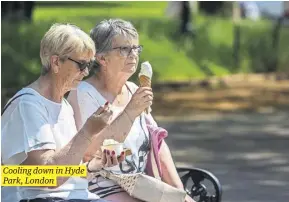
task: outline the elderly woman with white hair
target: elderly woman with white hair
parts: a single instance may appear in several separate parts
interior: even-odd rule
[[[150,139],[148,130],[145,119],[149,120],[152,124],[157,125],[150,113],[148,114],[143,112],[152,105],[153,97],[152,89],[148,87],[139,87],[128,79],[136,72],[139,60],[139,56],[142,51],[142,47],[139,43],[139,36],[137,31],[131,23],[120,19],[111,19],[102,21],[92,29],[90,35],[95,44],[96,50],[96,65],[94,65],[94,74],[89,78],[78,85],[77,90],[71,92],[68,99],[74,109],[77,128],[81,128],[88,118],[96,109],[107,101],[111,104],[111,108],[113,112],[112,121],[110,125],[100,132],[104,136],[96,136],[88,148],[84,160],[88,161],[93,158],[95,153],[100,150],[103,140],[101,137],[108,137],[119,142],[123,142],[125,147],[131,149],[132,155],[126,157],[124,161],[109,170],[115,173],[145,173],[146,165],[150,148]],[[102,198],[116,202],[127,201],[125,202],[139,201],[131,197],[120,187],[115,182],[97,175],[90,183],[89,190]],[[162,180],[172,186],[180,189],[184,189],[183,185],[179,177],[177,172],[167,144],[164,142],[160,149],[160,159],[162,168],[163,176]],[[193,201],[188,195],[185,201]]]
[[[6,106],[1,122],[2,158],[2,165],[77,165],[84,164],[90,169],[97,168],[104,163],[107,167],[114,165],[106,159],[112,159],[111,155],[103,155],[101,159],[95,158],[88,164],[81,162],[86,150],[95,134],[99,134],[100,131],[107,126],[112,113],[106,106],[97,106],[78,131],[76,127],[72,108],[68,102],[64,98],[65,93],[77,87],[77,86],[84,76],[87,76],[94,60],[95,51],[95,47],[94,43],[88,35],[76,26],[67,24],[54,24],[46,33],[41,41],[40,50],[40,54],[42,66],[42,73],[38,79],[16,93]],[[88,179],[83,177],[59,177],[57,180],[57,187],[2,187],[2,201],[9,202],[25,201],[34,202],[64,202],[68,201],[81,202],[100,202],[105,200],[101,199],[95,194],[88,191]],[[120,161],[124,160],[124,156],[118,159]]]

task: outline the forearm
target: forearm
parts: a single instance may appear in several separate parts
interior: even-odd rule
[[[164,141],[160,149],[160,159],[162,171],[162,180],[168,184],[172,186],[180,189],[184,189],[183,185],[178,174],[174,163],[169,149],[166,143]]]
[[[84,130],[80,130],[70,142],[65,146],[61,149],[57,151],[51,150],[38,150],[32,151],[28,153],[28,157],[26,159],[22,164],[23,165],[79,165],[81,161],[85,151],[88,146],[90,142],[89,140],[89,136],[86,134]],[[57,186],[59,186],[69,179],[69,177],[58,177],[57,180]],[[56,188],[54,187],[48,187],[51,188]]]
[[[45,158],[44,165],[79,165],[80,161],[81,161],[87,147],[89,146],[90,142],[90,135],[85,132],[86,131],[82,129],[75,135],[67,145],[58,151],[54,152],[54,154],[49,156]]]
[[[46,162],[46,165],[79,165],[84,155],[86,149],[89,145],[90,143],[89,138],[84,131],[85,130],[80,130],[76,136],[63,148],[50,157]],[[69,178],[70,177],[58,177],[57,180],[57,186],[59,186],[65,183]],[[50,187],[53,188],[55,187]]]
[[[124,111],[105,128],[99,133],[95,135],[92,139],[92,143],[89,146],[85,153],[84,160],[85,161],[87,161],[92,158],[96,151],[100,150],[100,148],[102,144],[105,139],[113,139],[119,142],[124,142],[127,136],[131,129],[133,122],[133,121],[128,115],[125,111]]]

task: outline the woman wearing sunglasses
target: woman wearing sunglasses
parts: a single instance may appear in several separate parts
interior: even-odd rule
[[[132,155],[126,157],[124,161],[108,170],[110,170],[116,173],[131,173],[144,172],[150,147],[149,135],[145,119],[147,118],[154,124],[156,124],[150,113],[145,115],[144,110],[152,105],[153,97],[152,89],[147,87],[139,87],[128,80],[136,71],[138,66],[139,58],[143,48],[139,43],[139,36],[133,25],[129,22],[119,19],[111,19],[100,22],[95,28],[91,30],[90,35],[94,42],[96,48],[94,72],[92,76],[78,85],[77,90],[71,92],[68,99],[74,109],[75,117],[78,128],[80,129],[92,112],[107,101],[110,103],[113,114],[111,124],[101,132],[108,139],[113,139],[119,142],[123,142],[125,147],[131,149]],[[102,198],[116,202],[120,202],[124,201],[129,202],[138,201],[130,196],[116,184],[112,181],[97,175],[90,182],[89,190]],[[163,181],[177,188],[183,189],[182,183],[176,171],[168,146],[164,143],[161,148],[161,159],[163,171]],[[89,161],[100,148],[104,140],[96,137],[88,148],[84,157],[85,161]]]
[[[1,149],[1,154],[2,165],[80,165],[86,149],[91,142],[93,135],[98,134],[101,130],[107,126],[112,113],[106,106],[99,106],[91,114],[79,130],[76,127],[72,109],[70,105],[64,98],[64,94],[77,86],[84,76],[88,75],[88,72],[94,59],[95,51],[95,47],[94,43],[89,36],[76,26],[65,24],[54,24],[46,33],[41,41],[40,50],[40,54],[42,66],[42,72],[39,78],[35,81],[22,89],[9,101],[4,109],[1,122],[1,138],[2,142]],[[80,177],[59,177],[57,180],[57,187],[2,187],[2,201],[5,202],[61,202],[71,201],[76,202],[98,202],[105,201],[94,194],[88,191],[88,179]],[[104,154],[101,159],[97,158],[93,158],[88,167],[90,169],[98,168],[101,164],[112,157]]]

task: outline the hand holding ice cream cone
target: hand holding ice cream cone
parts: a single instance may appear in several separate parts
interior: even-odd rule
[[[131,100],[129,102],[125,108],[124,111],[124,113],[126,113],[131,122],[134,122],[135,118],[137,117],[148,108],[152,105],[153,97],[153,92],[152,92],[150,87],[142,87],[140,86],[135,92],[132,96]]]

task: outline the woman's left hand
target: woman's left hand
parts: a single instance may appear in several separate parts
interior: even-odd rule
[[[98,151],[98,152],[93,159],[89,162],[88,169],[91,171],[97,171],[103,169],[101,168],[110,167],[117,165],[123,161],[124,161],[125,157],[125,153],[123,151],[119,157],[118,158],[114,150],[105,150],[102,152]]]

